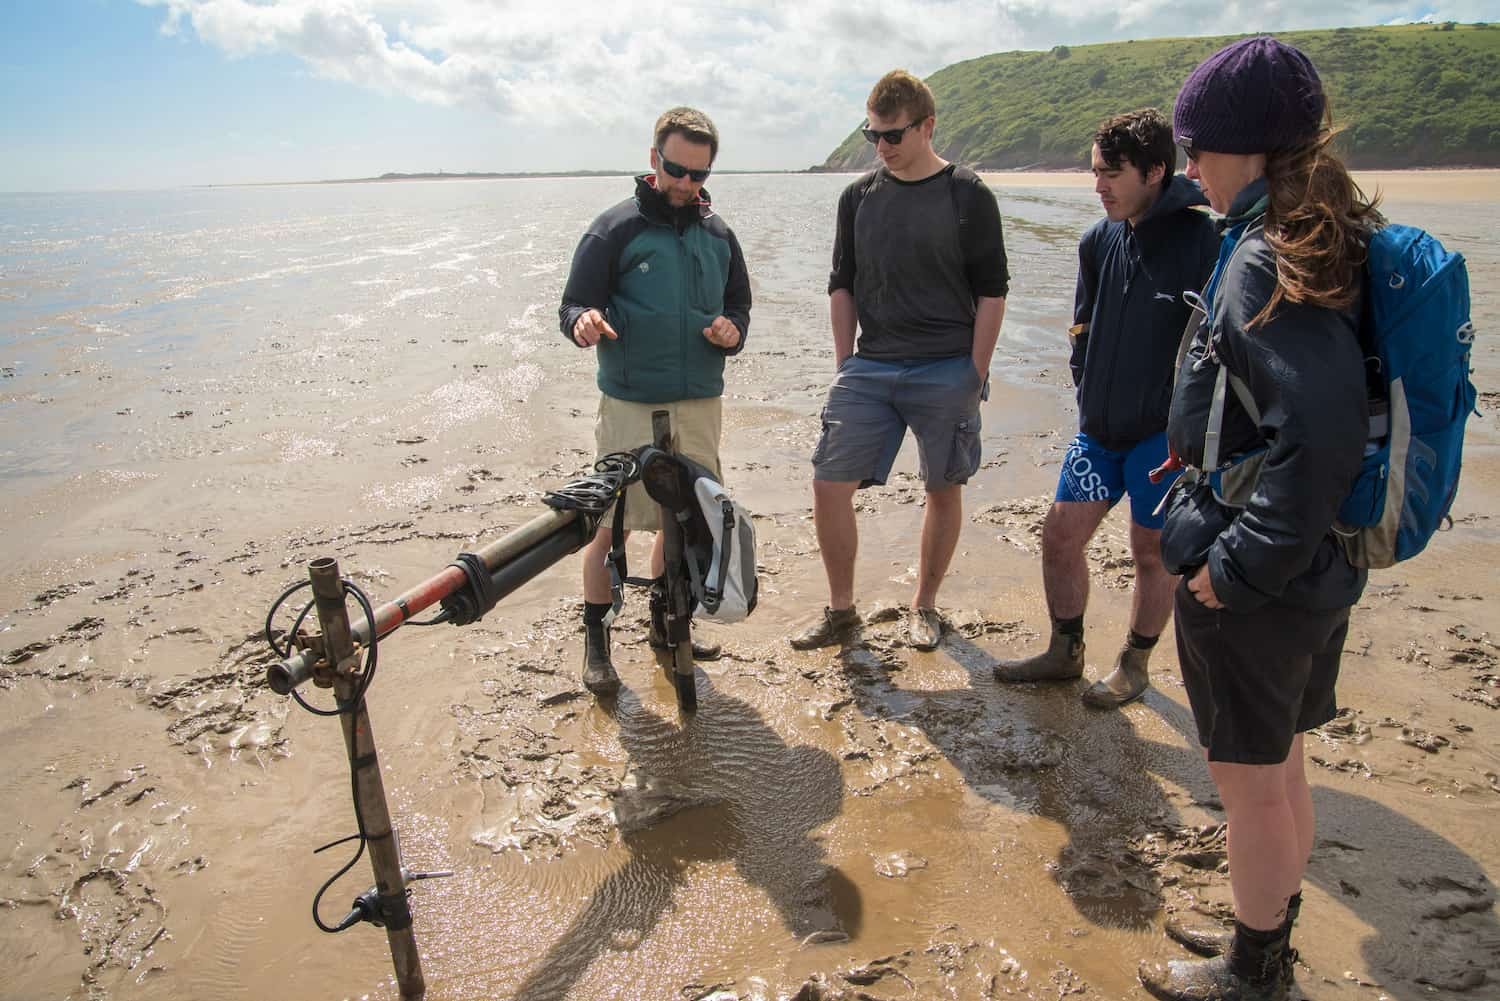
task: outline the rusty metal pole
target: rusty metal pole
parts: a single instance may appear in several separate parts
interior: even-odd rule
[[[356,807],[369,854],[401,998],[416,999],[425,996],[425,984],[413,930],[396,834],[390,818],[367,708],[362,695],[351,711],[339,715],[357,795]],[[352,639],[343,586],[336,559],[325,557],[309,563],[312,590],[321,626],[325,660],[334,673],[333,688],[341,707],[357,697],[362,679],[355,673],[356,649]]]
[[[675,639],[673,650],[673,678],[680,710],[694,713],[698,707],[692,648],[690,611],[691,599],[689,584],[682,571],[684,543],[681,526],[673,514],[665,506],[659,505],[665,567],[664,577],[668,600],[667,617],[668,639]],[[652,413],[653,444],[658,448],[674,455],[669,411],[659,410]]]

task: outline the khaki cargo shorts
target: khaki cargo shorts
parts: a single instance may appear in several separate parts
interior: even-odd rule
[[[596,458],[616,451],[630,451],[653,441],[651,422],[653,411],[666,410],[670,413],[674,449],[713,471],[722,479],[719,452],[722,424],[722,398],[718,397],[649,404],[623,400],[601,394],[595,426]],[[636,483],[629,488],[626,495],[625,529],[633,531],[658,531],[660,524],[658,506],[650,498],[642,484]],[[605,523],[614,517],[612,511]]]

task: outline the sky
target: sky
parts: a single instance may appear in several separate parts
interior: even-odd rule
[[[925,76],[951,63],[994,52],[1170,35],[1208,35],[1431,20],[1500,21],[1500,0],[1015,0],[782,0],[718,3],[602,0],[0,0],[0,191],[104,190],[361,177],[390,172],[644,170],[654,119],[665,108],[685,103],[706,110],[721,131],[720,169],[800,169],[822,161],[862,119],[864,98],[875,78],[898,65]]]

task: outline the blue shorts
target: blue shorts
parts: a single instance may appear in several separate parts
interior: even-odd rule
[[[822,417],[822,432],[812,457],[815,480],[858,483],[861,487],[885,484],[909,426],[917,442],[921,477],[928,492],[967,482],[980,466],[980,401],[988,396],[988,382],[978,374],[969,355],[934,360],[890,362],[850,356],[839,369],[830,388]]]
[[[1080,432],[1070,443],[1063,462],[1055,497],[1059,502],[1091,502],[1106,501],[1112,506],[1128,493],[1130,498],[1132,521],[1148,529],[1161,530],[1165,513],[1154,513],[1176,477],[1176,473],[1165,475],[1159,483],[1151,483],[1148,473],[1168,459],[1168,447],[1165,431],[1140,442],[1124,453],[1104,448],[1088,436]]]

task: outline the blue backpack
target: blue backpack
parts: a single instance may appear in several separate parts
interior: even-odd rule
[[[1475,332],[1470,317],[1469,279],[1464,259],[1420,228],[1389,224],[1373,234],[1368,247],[1366,294],[1361,334],[1372,381],[1370,431],[1360,475],[1340,509],[1335,529],[1342,536],[1351,564],[1380,569],[1417,555],[1447,518],[1458,486],[1465,423],[1475,409],[1476,391],[1470,379],[1470,352]]]
[[[1436,238],[1416,227],[1389,224],[1371,234],[1365,268],[1366,287],[1360,331],[1369,377],[1370,427],[1361,470],[1333,525],[1352,565],[1373,569],[1388,567],[1419,554],[1448,517],[1459,480],[1464,427],[1478,396],[1469,376],[1474,329],[1471,321],[1468,273],[1462,254],[1447,251]],[[1221,469],[1217,460],[1226,382],[1256,424],[1260,415],[1246,385],[1221,365],[1210,412],[1204,464],[1219,500],[1230,506],[1243,506],[1254,486],[1265,450],[1258,450]],[[1226,246],[1216,278],[1234,246]]]

